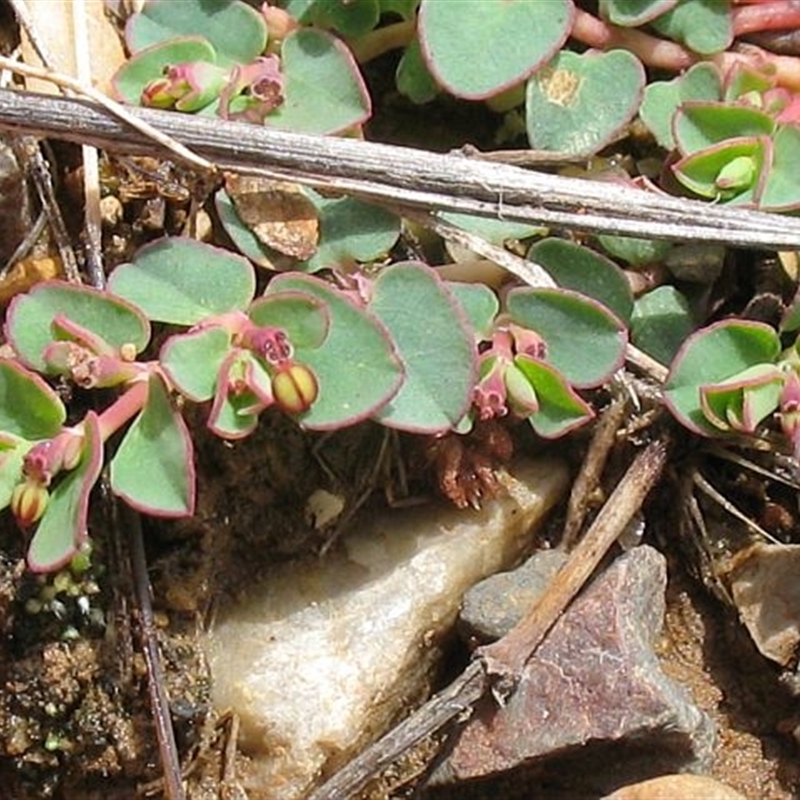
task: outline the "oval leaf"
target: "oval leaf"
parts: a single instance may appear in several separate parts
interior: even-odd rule
[[[266,297],[276,292],[289,290],[307,293],[323,301],[330,315],[330,329],[327,337],[321,348],[297,348],[295,358],[314,371],[319,387],[319,395],[310,409],[298,419],[305,428],[321,430],[340,428],[373,415],[395,395],[403,381],[403,369],[386,328],[376,319],[326,283],[313,277],[294,273],[278,275],[267,287]]]
[[[800,207],[800,187],[797,180],[796,168],[800,160],[800,129],[795,125],[786,125],[779,129],[773,139],[773,148],[772,165],[767,175],[759,201],[759,207],[764,210],[777,211],[793,211]]]
[[[662,364],[669,364],[685,340],[691,333],[695,326],[690,307],[686,298],[672,286],[667,285],[659,287],[637,298],[631,319],[630,328],[632,343]]]
[[[562,373],[569,382],[579,388],[597,386],[608,378],[622,364],[627,343],[626,328],[618,318],[598,303],[576,292],[560,289],[516,289],[509,293],[506,306],[514,322],[539,334],[546,345],[546,361]]]
[[[713,103],[686,102],[675,113],[672,123],[673,138],[682,155],[687,155],[733,138],[771,136],[776,125],[768,114],[751,106]]]
[[[693,66],[684,74],[670,81],[651,82],[646,88],[643,101],[639,110],[640,118],[653,134],[660,145],[666,149],[673,149],[675,145],[672,129],[672,120],[677,108],[687,101],[717,101],[721,99],[722,91],[722,84],[719,72],[715,66],[709,63],[703,62]]]
[[[15,362],[0,358],[0,432],[31,441],[51,438],[59,432],[66,419],[66,409],[56,392],[39,376],[25,369]]]
[[[40,372],[47,372],[42,356],[45,347],[56,338],[52,328],[53,319],[60,315],[98,335],[115,349],[127,344],[134,344],[137,354],[143,350],[150,338],[150,325],[141,310],[125,300],[97,290],[60,281],[46,281],[38,284],[26,294],[17,296],[10,305],[6,326],[6,335],[17,355],[29,366]]]
[[[291,33],[283,42],[281,53],[283,71],[286,77],[285,102],[265,118],[266,125],[296,132],[326,134],[337,133],[365,122],[371,114],[371,100],[357,65],[351,53],[341,41],[322,31],[306,28]]]
[[[330,314],[322,301],[305,293],[290,291],[272,293],[256,300],[248,310],[249,318],[258,326],[278,327],[284,330],[293,348],[312,349],[320,346],[328,334],[330,323]]]
[[[400,234],[400,219],[394,214],[376,206],[353,198],[330,199],[308,190],[309,196],[319,211],[320,241],[316,254],[297,268],[311,273],[323,268],[346,267],[354,262],[363,263],[372,261],[382,256],[393,247]]]
[[[592,408],[573,390],[556,369],[542,362],[524,355],[517,355],[514,362],[534,388],[540,408],[527,419],[539,435],[545,438],[558,438],[591,420],[594,415]]]
[[[565,41],[572,23],[574,9],[571,0],[549,0],[543,3],[526,0],[472,0],[468,4],[422,0],[418,19],[419,35],[424,58],[435,79],[453,95],[467,99],[485,99],[522,81],[555,53]],[[487,47],[492,47],[492,58],[486,58]]]
[[[527,258],[541,265],[561,287],[578,291],[602,303],[621,319],[625,321],[629,321],[633,308],[633,299],[630,285],[622,271],[615,263],[584,246],[562,239],[548,238],[535,243],[529,250]]]
[[[613,50],[606,53],[589,52],[581,55],[563,50],[546,66],[528,80],[526,95],[526,125],[529,141],[533,148],[588,156],[596,152],[611,141],[631,120],[639,107],[645,80],[644,70],[637,58],[627,51]]]
[[[701,406],[700,387],[724,381],[755,365],[774,363],[781,351],[780,339],[770,326],[761,323],[732,319],[713,324],[696,332],[686,340],[674,360],[664,386],[665,401],[675,417],[686,427],[699,434],[710,435],[720,432],[707,421]]]
[[[183,325],[192,325],[211,315],[246,309],[255,292],[255,277],[253,269],[246,259],[223,250],[185,237],[172,237],[159,240],[140,249],[131,263],[119,265],[109,279],[109,289],[139,305],[152,320]]]
[[[263,52],[267,43],[267,30],[263,16],[245,3],[238,0],[148,0],[140,13],[132,15],[126,27],[126,41],[131,51],[135,53],[147,47],[181,36],[201,36],[208,40],[218,55],[220,64],[249,63]]]
[[[99,477],[103,459],[103,447],[98,416],[95,412],[89,410],[83,422],[84,436],[83,452],[79,464],[72,470],[61,476],[51,494],[44,514],[37,527],[28,549],[27,558],[29,568],[34,572],[44,572],[55,571],[66,565],[78,551],[87,537],[88,504],[91,490]]]
[[[369,309],[389,330],[405,370],[405,380],[399,391],[374,418],[382,424],[421,433],[438,433],[452,429],[465,414],[471,402],[476,373],[476,356],[473,331],[469,328],[464,312],[432,269],[421,264],[407,262],[396,264],[381,271],[374,284]]]
[[[135,509],[154,516],[183,517],[193,514],[195,499],[195,473],[192,441],[185,423],[179,412],[174,408],[163,380],[154,374],[149,381],[146,404],[128,430],[111,463],[110,470],[111,484],[113,491]]]
[[[194,402],[203,402],[213,397],[219,370],[230,349],[230,333],[222,327],[212,326],[183,334],[171,336],[162,347],[159,358],[161,367],[180,392]]]
[[[604,18],[616,25],[630,27],[641,26],[660,16],[675,6],[678,0],[600,0],[599,11]]]
[[[499,310],[499,303],[496,293],[483,284],[477,283],[446,282],[450,291],[461,305],[478,340],[490,340],[495,318]]]
[[[196,37],[182,37],[149,47],[139,52],[121,66],[111,80],[118,98],[131,105],[140,105],[143,91],[148,84],[157,79],[163,77],[166,67],[179,64],[203,62],[215,64],[216,54],[210,44],[205,39]],[[208,99],[207,106],[216,98]]]

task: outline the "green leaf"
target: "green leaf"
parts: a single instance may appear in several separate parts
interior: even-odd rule
[[[315,373],[319,386],[319,395],[310,409],[298,419],[304,427],[317,430],[335,429],[372,416],[396,394],[403,380],[403,369],[386,328],[375,318],[357,306],[328,284],[311,276],[285,273],[276,277],[268,286],[266,296],[276,292],[289,290],[307,293],[323,301],[330,315],[330,332],[321,347],[309,349],[297,348],[295,355],[297,360],[305,364]]]
[[[722,93],[722,85],[719,72],[715,66],[705,61],[693,66],[684,74],[669,81],[659,81],[651,83],[645,88],[644,98],[639,110],[640,118],[653,134],[660,145],[666,149],[672,149],[676,146],[672,131],[672,122],[674,114],[681,105],[689,101],[711,102],[720,100]]]
[[[534,387],[539,405],[539,410],[527,418],[539,435],[545,438],[558,438],[588,422],[594,415],[592,408],[572,389],[562,375],[551,366],[522,354],[515,357],[515,364]]]
[[[611,141],[631,120],[639,108],[645,80],[643,67],[636,57],[627,51],[613,50],[605,53],[589,52],[581,55],[568,51],[562,51],[546,66],[528,80],[526,96],[526,126],[531,148],[589,156],[595,153]]]
[[[673,9],[657,19],[652,23],[655,29],[664,36],[680,42],[693,51],[702,55],[709,55],[721,52],[729,47],[733,39],[733,32],[729,0],[682,0]]]
[[[286,291],[271,294],[256,300],[248,310],[248,316],[256,325],[264,327],[275,327],[283,329],[287,335],[289,341],[294,348],[311,349],[321,346],[329,332],[330,318],[327,308],[322,301],[305,293],[293,291]]]
[[[150,338],[150,325],[141,310],[126,300],[109,293],[60,281],[47,281],[38,284],[27,293],[16,297],[9,307],[6,328],[6,335],[15,352],[27,365],[40,372],[48,371],[41,356],[46,346],[56,338],[52,328],[53,319],[59,314],[98,335],[115,349],[125,344],[133,344],[138,354],[146,347]]]
[[[696,332],[686,340],[672,363],[664,388],[665,402],[675,417],[685,426],[696,433],[710,435],[719,431],[707,421],[700,404],[700,387],[726,380],[755,365],[774,363],[780,354],[781,344],[776,332],[769,326],[761,323],[734,319],[729,319],[712,325]]]
[[[464,312],[434,271],[422,264],[411,262],[400,262],[382,270],[374,284],[368,309],[389,329],[405,371],[405,380],[399,391],[375,416],[376,420],[388,426],[421,433],[440,433],[452,429],[465,414],[471,402],[476,373],[476,356],[473,331],[469,328]]]
[[[539,235],[546,229],[525,223],[451,212],[440,212],[437,216],[446,221],[480,237],[493,244],[501,246],[508,240],[517,240]]]
[[[676,111],[673,122],[673,134],[677,146],[683,155],[688,155],[734,138],[766,136],[771,136],[775,127],[773,119],[765,113],[753,107],[741,105],[727,105],[720,103],[708,103],[686,102]]]
[[[316,0],[311,9],[311,20],[317,27],[334,29],[343,36],[356,38],[364,35],[377,26],[381,12],[379,0],[358,0],[358,2],[342,2],[342,0]]]
[[[231,346],[230,335],[228,331],[218,325],[181,334],[170,336],[162,347],[159,357],[161,367],[178,390],[192,401],[203,402],[213,397],[217,380],[218,372]]]
[[[541,265],[561,287],[578,291],[598,301],[607,307],[623,321],[629,321],[633,308],[633,299],[629,283],[622,271],[616,264],[586,247],[563,239],[548,238],[535,243],[528,252],[527,258]]]
[[[754,433],[757,426],[778,408],[786,374],[774,364],[758,364],[724,381],[700,387],[700,403],[707,420],[713,425],[723,431],[733,430],[748,433]]]
[[[300,262],[297,268],[311,273],[324,268],[346,267],[354,262],[366,263],[381,257],[393,247],[400,233],[400,220],[396,215],[374,205],[352,198],[333,199],[325,198],[308,189],[307,194],[318,209],[319,217],[319,246],[314,256],[306,262]]]
[[[152,45],[182,36],[200,36],[208,40],[216,53],[220,64],[227,66],[237,63],[248,63],[264,52],[267,42],[267,31],[263,16],[245,3],[238,0],[148,0],[141,12],[131,17],[126,28],[126,40],[130,51],[134,53]]]
[[[34,443],[24,441],[12,442],[0,440],[0,510],[5,509],[10,504],[13,493],[16,487],[23,479],[23,466],[25,455]]]
[[[507,309],[514,322],[539,334],[546,345],[546,361],[563,374],[570,383],[580,388],[597,386],[607,379],[622,364],[627,343],[626,329],[620,320],[600,304],[576,292],[560,289],[520,289],[511,290],[507,299]]]
[[[216,54],[213,48],[205,39],[197,37],[181,37],[143,49],[134,55],[119,68],[112,79],[112,84],[119,99],[131,105],[140,105],[143,91],[149,83],[164,76],[165,69],[172,65],[202,62],[214,64],[216,60]],[[217,98],[211,95],[205,105],[209,105]]]
[[[424,61],[418,39],[414,39],[406,48],[398,64],[396,72],[396,85],[399,92],[414,103],[421,105],[434,99],[442,91]]]
[[[220,368],[214,399],[207,423],[210,430],[218,436],[227,439],[240,439],[252,433],[258,423],[258,414],[272,402],[272,384],[270,375],[259,359],[252,352],[241,350],[230,350]],[[231,379],[238,381],[243,380],[245,375],[248,377],[247,383],[249,388],[237,391],[229,391]],[[258,394],[251,388],[254,384],[258,389]]]
[[[632,343],[662,364],[669,364],[684,341],[694,328],[694,322],[688,302],[682,294],[672,286],[660,286],[636,299],[630,326]]]
[[[779,128],[773,139],[773,149],[772,166],[768,173],[759,201],[759,207],[764,210],[777,211],[793,211],[800,207],[800,187],[797,180],[797,166],[800,162],[800,129],[795,125],[786,125]]]
[[[52,491],[44,514],[39,523],[29,546],[27,557],[29,568],[34,572],[47,572],[59,569],[69,562],[87,538],[88,503],[91,490],[99,477],[103,458],[103,447],[98,416],[95,412],[89,411],[83,421],[84,437],[83,452],[79,464],[61,477]]]
[[[762,193],[767,171],[772,160],[772,143],[767,137],[732,138],[695,152],[674,163],[671,168],[679,182],[700,196],[716,200],[741,204],[757,204]]]
[[[624,236],[606,235],[599,235],[597,238],[603,249],[613,257],[632,265],[637,266],[652,264],[662,262],[674,245],[670,242]]]
[[[283,71],[286,77],[285,102],[266,117],[266,125],[296,132],[326,134],[339,133],[364,122],[371,116],[371,99],[354,58],[342,41],[322,31],[304,28],[289,34],[283,42],[281,54]]]
[[[59,432],[66,419],[66,410],[58,395],[37,375],[28,371],[14,361],[0,359],[0,432],[31,441],[51,438]]]
[[[469,4],[422,0],[418,18],[419,36],[425,61],[439,84],[458,97],[475,100],[483,99],[499,93],[522,81],[553,55],[565,41],[572,23],[574,10],[570,0],[549,0],[545,3],[526,0],[471,0]]]
[[[478,340],[487,340],[491,338],[495,318],[499,310],[499,303],[496,293],[484,285],[479,283],[446,282],[450,291],[461,305]]]
[[[138,250],[131,263],[120,265],[109,278],[109,289],[141,307],[152,320],[182,325],[192,325],[211,315],[245,309],[252,299],[255,291],[255,277],[252,267],[245,259],[218,248],[184,237],[162,238]]]
[[[643,25],[664,14],[675,6],[678,0],[600,0],[599,9],[601,16],[613,24],[625,27],[635,27]]]
[[[112,490],[134,508],[146,514],[167,517],[183,517],[193,515],[195,500],[195,474],[192,441],[183,418],[173,406],[166,387],[158,375],[150,377],[146,404],[128,430],[111,463],[110,472]]]

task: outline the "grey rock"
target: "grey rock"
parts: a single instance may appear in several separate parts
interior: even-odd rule
[[[593,747],[607,750],[610,745],[636,744],[637,748],[656,748],[661,760],[675,763],[675,771],[689,768],[701,771],[710,766],[714,737],[713,722],[695,706],[686,692],[663,674],[652,646],[660,632],[665,609],[666,561],[655,549],[643,545],[621,556],[583,592],[554,627],[523,671],[518,687],[502,708],[490,697],[481,703],[463,730],[444,766],[437,772],[436,783],[476,779],[572,752],[579,747],[586,756]]]
[[[560,550],[541,550],[532,555],[526,562],[516,569],[494,575],[480,582],[467,592],[459,617],[459,631],[465,642],[482,644],[499,639],[511,630],[525,615],[545,589],[553,577],[566,560],[566,554]]]

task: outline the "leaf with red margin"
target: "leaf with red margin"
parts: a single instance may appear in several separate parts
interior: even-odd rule
[[[146,404],[128,430],[111,463],[110,470],[111,484],[113,491],[135,509],[150,515],[170,518],[192,516],[195,504],[195,472],[192,440],[185,422],[178,410],[174,407],[163,379],[155,374],[150,377]]]
[[[34,572],[48,572],[57,570],[66,565],[80,549],[88,534],[87,528],[88,508],[90,493],[100,474],[103,458],[103,446],[98,415],[93,411],[88,411],[83,423],[84,435],[83,454],[78,465],[60,479],[52,492],[46,509],[29,546],[27,557],[29,568]]]

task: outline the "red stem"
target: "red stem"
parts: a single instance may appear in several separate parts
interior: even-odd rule
[[[731,10],[734,36],[738,37],[743,34],[771,30],[789,30],[800,27],[800,2],[796,0],[770,0],[758,4],[740,5]]]

